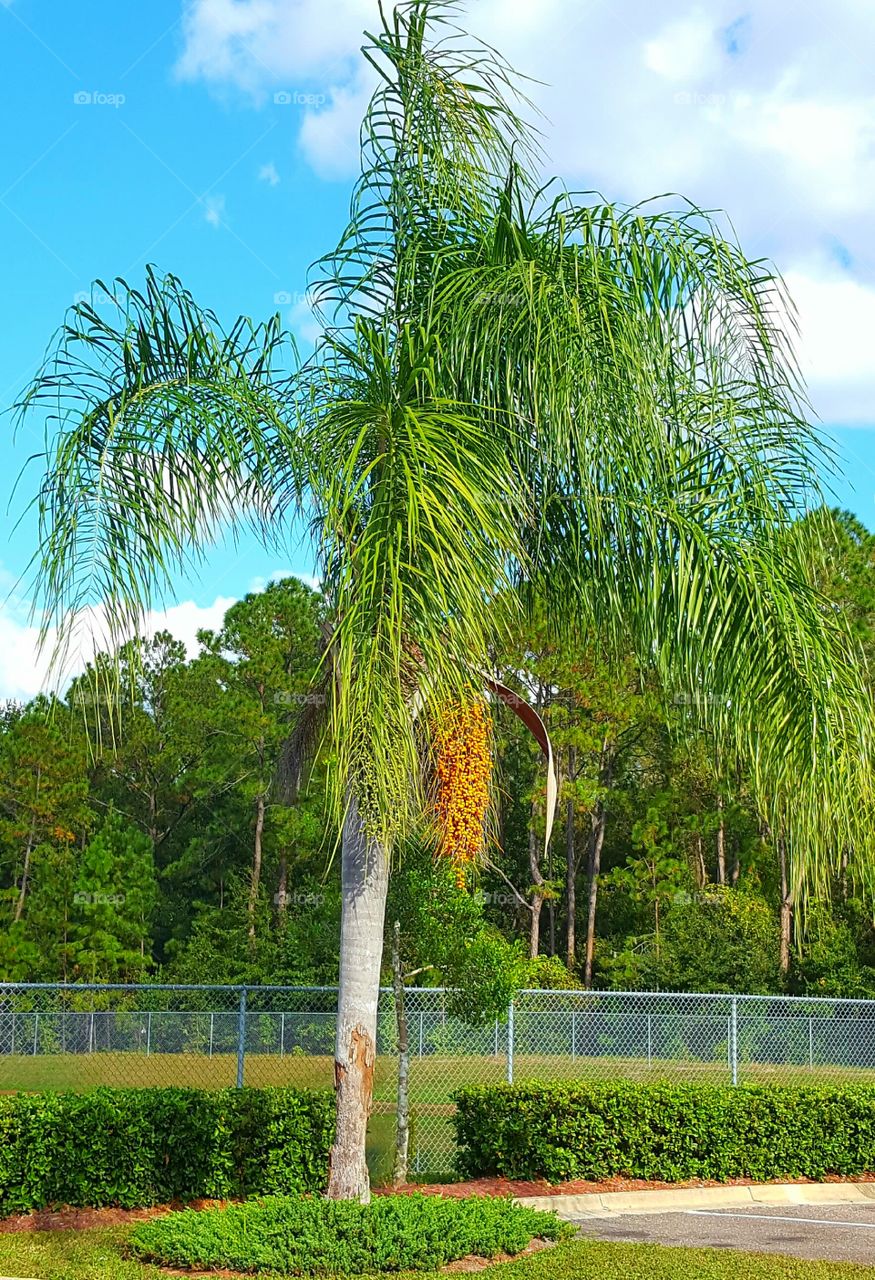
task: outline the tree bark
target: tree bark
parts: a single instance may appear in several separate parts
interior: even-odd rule
[[[351,796],[343,828],[341,862],[341,918],[340,963],[335,1061],[336,1137],[331,1151],[327,1197],[369,1202],[370,1187],[365,1155],[367,1122],[372,1103],[380,977],[388,874],[388,851],[366,835],[355,799]]]
[[[19,922],[23,916],[29,880],[31,857],[36,840],[36,815],[35,810],[38,802],[41,782],[41,767],[37,767],[34,803],[34,812],[32,816],[30,829],[26,846],[19,892],[14,913],[14,922]]]
[[[263,833],[265,817],[265,795],[262,791],[258,796],[256,802],[256,816],[253,855],[253,864],[248,903],[249,926],[248,935],[251,943],[255,938],[255,917],[261,874]]]
[[[396,1106],[396,1136],[393,1175],[393,1187],[402,1187],[407,1182],[410,1125],[409,1102],[409,1071],[410,1067],[409,1034],[405,1003],[404,983],[401,958],[400,937],[400,924],[397,920],[394,925],[392,963],[397,1032],[398,1074]]]
[[[584,972],[584,987],[590,989],[592,980],[596,931],[596,918],[602,848],[604,841],[606,821],[606,809],[603,799],[599,799],[593,814],[590,845],[587,927]],[[607,755],[601,774],[602,786],[609,788],[612,780],[613,760],[611,755]],[[604,750],[606,754],[608,749],[606,744]]]
[[[785,836],[780,835],[777,840],[779,856],[781,889],[780,926],[780,970],[783,976],[788,974],[790,965],[790,952],[792,936],[792,896],[789,885],[789,872]]]
[[[566,928],[566,965],[569,971],[573,971],[576,961],[576,866],[575,843],[575,810],[574,799],[569,786],[569,794],[566,800],[566,909],[567,913]],[[572,780],[576,755],[572,746],[569,750],[569,785]]]
[[[534,826],[535,808],[533,804],[529,834],[529,862],[532,881],[532,892],[529,949],[530,958],[536,959],[540,950],[540,918],[544,900],[541,891],[544,880],[538,861],[539,840]]]
[[[723,795],[718,793],[716,802],[719,817],[716,838],[717,868],[717,880],[720,885],[725,885],[726,879],[725,836],[724,805]]]
[[[288,861],[286,853],[282,852],[279,859],[279,867],[277,891],[277,897],[276,901],[279,919],[283,922],[286,918],[287,906],[288,882]]]

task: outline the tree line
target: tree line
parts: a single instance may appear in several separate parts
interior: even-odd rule
[[[0,936],[0,974],[4,980],[336,983],[340,902],[336,844],[325,788],[332,748],[317,749],[291,804],[279,784],[287,742],[320,696],[313,678],[319,666],[324,603],[319,593],[290,577],[231,606],[219,631],[202,631],[194,659],[168,632],[97,659],[62,695],[4,707],[0,724],[0,870],[5,920]],[[406,848],[387,919],[404,932],[405,972],[426,986],[458,977],[459,956],[466,956],[465,986],[473,993],[486,982],[686,990],[788,991],[837,996],[875,996],[875,937],[870,906],[840,857],[833,892],[797,905],[788,844],[756,815],[745,765],[712,743],[691,714],[688,694],[660,691],[631,658],[611,662],[583,637],[561,645],[534,621],[494,659],[494,672],[541,712],[553,741],[561,783],[558,818],[548,850],[543,850],[544,780],[537,749],[516,718],[494,702],[492,748],[497,781],[487,857],[459,888],[426,840]],[[848,619],[863,650],[872,653],[874,537],[851,515],[823,512],[809,519],[831,523],[834,550],[820,562],[818,586]],[[383,957],[388,982],[393,952],[391,936]]]

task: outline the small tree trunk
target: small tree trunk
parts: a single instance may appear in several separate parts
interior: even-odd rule
[[[740,877],[741,864],[740,859],[740,844],[738,840],[734,838],[733,843],[733,854],[730,881],[733,887],[737,887]]]
[[[587,927],[584,972],[584,985],[587,989],[591,987],[593,970],[596,929],[597,902],[600,876],[601,855],[604,841],[606,815],[604,803],[600,800],[593,816],[590,851],[590,869],[588,893]]]
[[[696,880],[697,888],[701,890],[707,882],[707,871],[703,849],[703,843],[701,834],[697,834],[696,841]]]
[[[790,952],[792,936],[792,896],[789,886],[789,872],[785,836],[780,835],[777,842],[779,855],[781,890],[780,925],[780,970],[783,976],[788,975],[790,964]]]
[[[30,829],[26,846],[20,886],[13,918],[15,922],[20,921],[23,915],[29,881],[31,857],[36,840],[36,817],[35,812],[32,817]],[[41,782],[41,767],[37,766],[34,803],[38,804]]]
[[[258,795],[256,802],[256,816],[253,853],[253,863],[248,902],[248,910],[249,922],[248,933],[250,944],[255,938],[255,916],[261,877],[263,833],[265,817],[265,795],[263,791]]]
[[[343,828],[341,863],[341,919],[340,964],[335,1062],[336,1136],[330,1157],[328,1198],[370,1201],[370,1187],[365,1155],[367,1123],[372,1101],[376,1046],[378,1007],[388,873],[388,850],[366,836],[355,799],[351,796]]]
[[[277,907],[279,919],[282,921],[286,919],[288,884],[288,861],[285,851],[280,855],[279,862],[279,868],[277,890]]]
[[[716,839],[717,867],[717,880],[720,885],[724,885],[726,881],[725,837],[724,802],[722,794],[718,794],[716,803],[719,816]]]
[[[576,866],[575,843],[575,811],[574,800],[569,789],[569,794],[566,800],[566,908],[567,912],[566,929],[566,965],[569,971],[573,971],[576,961]],[[574,768],[574,748],[569,748],[569,784]]]
[[[538,837],[534,827],[535,809],[533,804],[529,832],[529,862],[532,881],[532,892],[529,949],[530,958],[534,959],[538,956],[540,949],[540,918],[544,900],[540,890],[544,882],[544,878],[541,872],[538,859]]]
[[[400,921],[394,923],[392,961],[393,979],[398,1045],[398,1074],[396,1108],[396,1137],[393,1176],[393,1186],[397,1188],[405,1184],[407,1180],[410,1124],[409,1107],[409,1071],[410,1067],[409,1034],[406,1012],[400,942]]]

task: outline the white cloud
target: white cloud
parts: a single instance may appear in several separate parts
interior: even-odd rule
[[[50,632],[42,649],[39,642],[39,629],[31,623],[28,603],[13,594],[0,607],[0,699],[26,700],[66,682],[80,671],[97,650],[108,647],[106,619],[100,610],[95,610],[82,617],[60,673],[50,670],[57,634]],[[196,634],[199,629],[220,627],[226,611],[235,602],[235,598],[219,596],[209,605],[201,606],[192,601],[184,601],[162,610],[151,610],[145,621],[142,634],[150,636],[165,628],[185,644],[188,655],[193,657],[198,651]]]
[[[281,178],[274,162],[271,161],[261,166],[259,170],[258,175],[259,180],[265,182],[272,187],[279,185]]]
[[[875,345],[875,287],[861,283],[846,273],[840,273],[821,264],[813,269],[788,271],[785,278],[796,307],[800,334],[800,360],[814,408],[837,425],[875,423],[875,381],[873,377],[873,349]]]
[[[226,201],[224,195],[211,195],[203,198],[201,202],[204,208],[204,219],[210,225],[216,228],[221,226],[224,219]]]
[[[803,356],[822,415],[832,421],[861,420],[870,390],[875,402],[875,365],[863,359],[875,273],[869,212],[875,203],[875,91],[868,52],[875,42],[875,7],[870,0],[834,0],[830,7],[784,0],[744,8],[735,0],[624,0],[623,5],[604,0],[468,0],[461,22],[483,36],[536,81],[526,88],[546,117],[543,134],[551,172],[557,172],[575,189],[597,189],[613,199],[634,202],[661,192],[681,192],[703,208],[727,209],[748,253],[773,257],[800,293],[800,309],[808,314]],[[357,171],[357,129],[372,81],[358,52],[364,29],[377,23],[375,0],[187,0],[180,74],[269,103],[274,90],[296,86],[326,99],[323,107],[292,109],[298,144],[320,177],[349,179]],[[811,265],[838,245],[851,264],[851,275]],[[814,302],[830,312],[814,315]]]

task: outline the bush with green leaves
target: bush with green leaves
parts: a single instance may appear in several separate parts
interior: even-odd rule
[[[490,1257],[519,1254],[535,1236],[555,1241],[574,1233],[553,1214],[526,1208],[504,1198],[448,1198],[416,1194],[378,1197],[369,1204],[299,1197],[269,1197],[217,1209],[181,1211],[137,1225],[130,1238],[130,1248],[136,1257],[169,1266],[191,1268],[228,1268],[235,1271],[334,1275],[433,1269],[467,1255]]]
[[[523,1084],[464,1088],[456,1096],[457,1169],[464,1177],[491,1176],[558,1181],[576,1178],[597,1180],[620,1176],[675,1182],[690,1179],[752,1178],[759,1180],[796,1177],[852,1176],[875,1171],[875,1087],[721,1086],[619,1083],[530,1082]]]
[[[334,1098],[330,1092],[287,1089],[100,1089],[83,1093],[18,1094],[0,1098],[0,1212],[9,1214],[59,1205],[139,1207],[179,1200],[323,1190],[334,1129]]]

